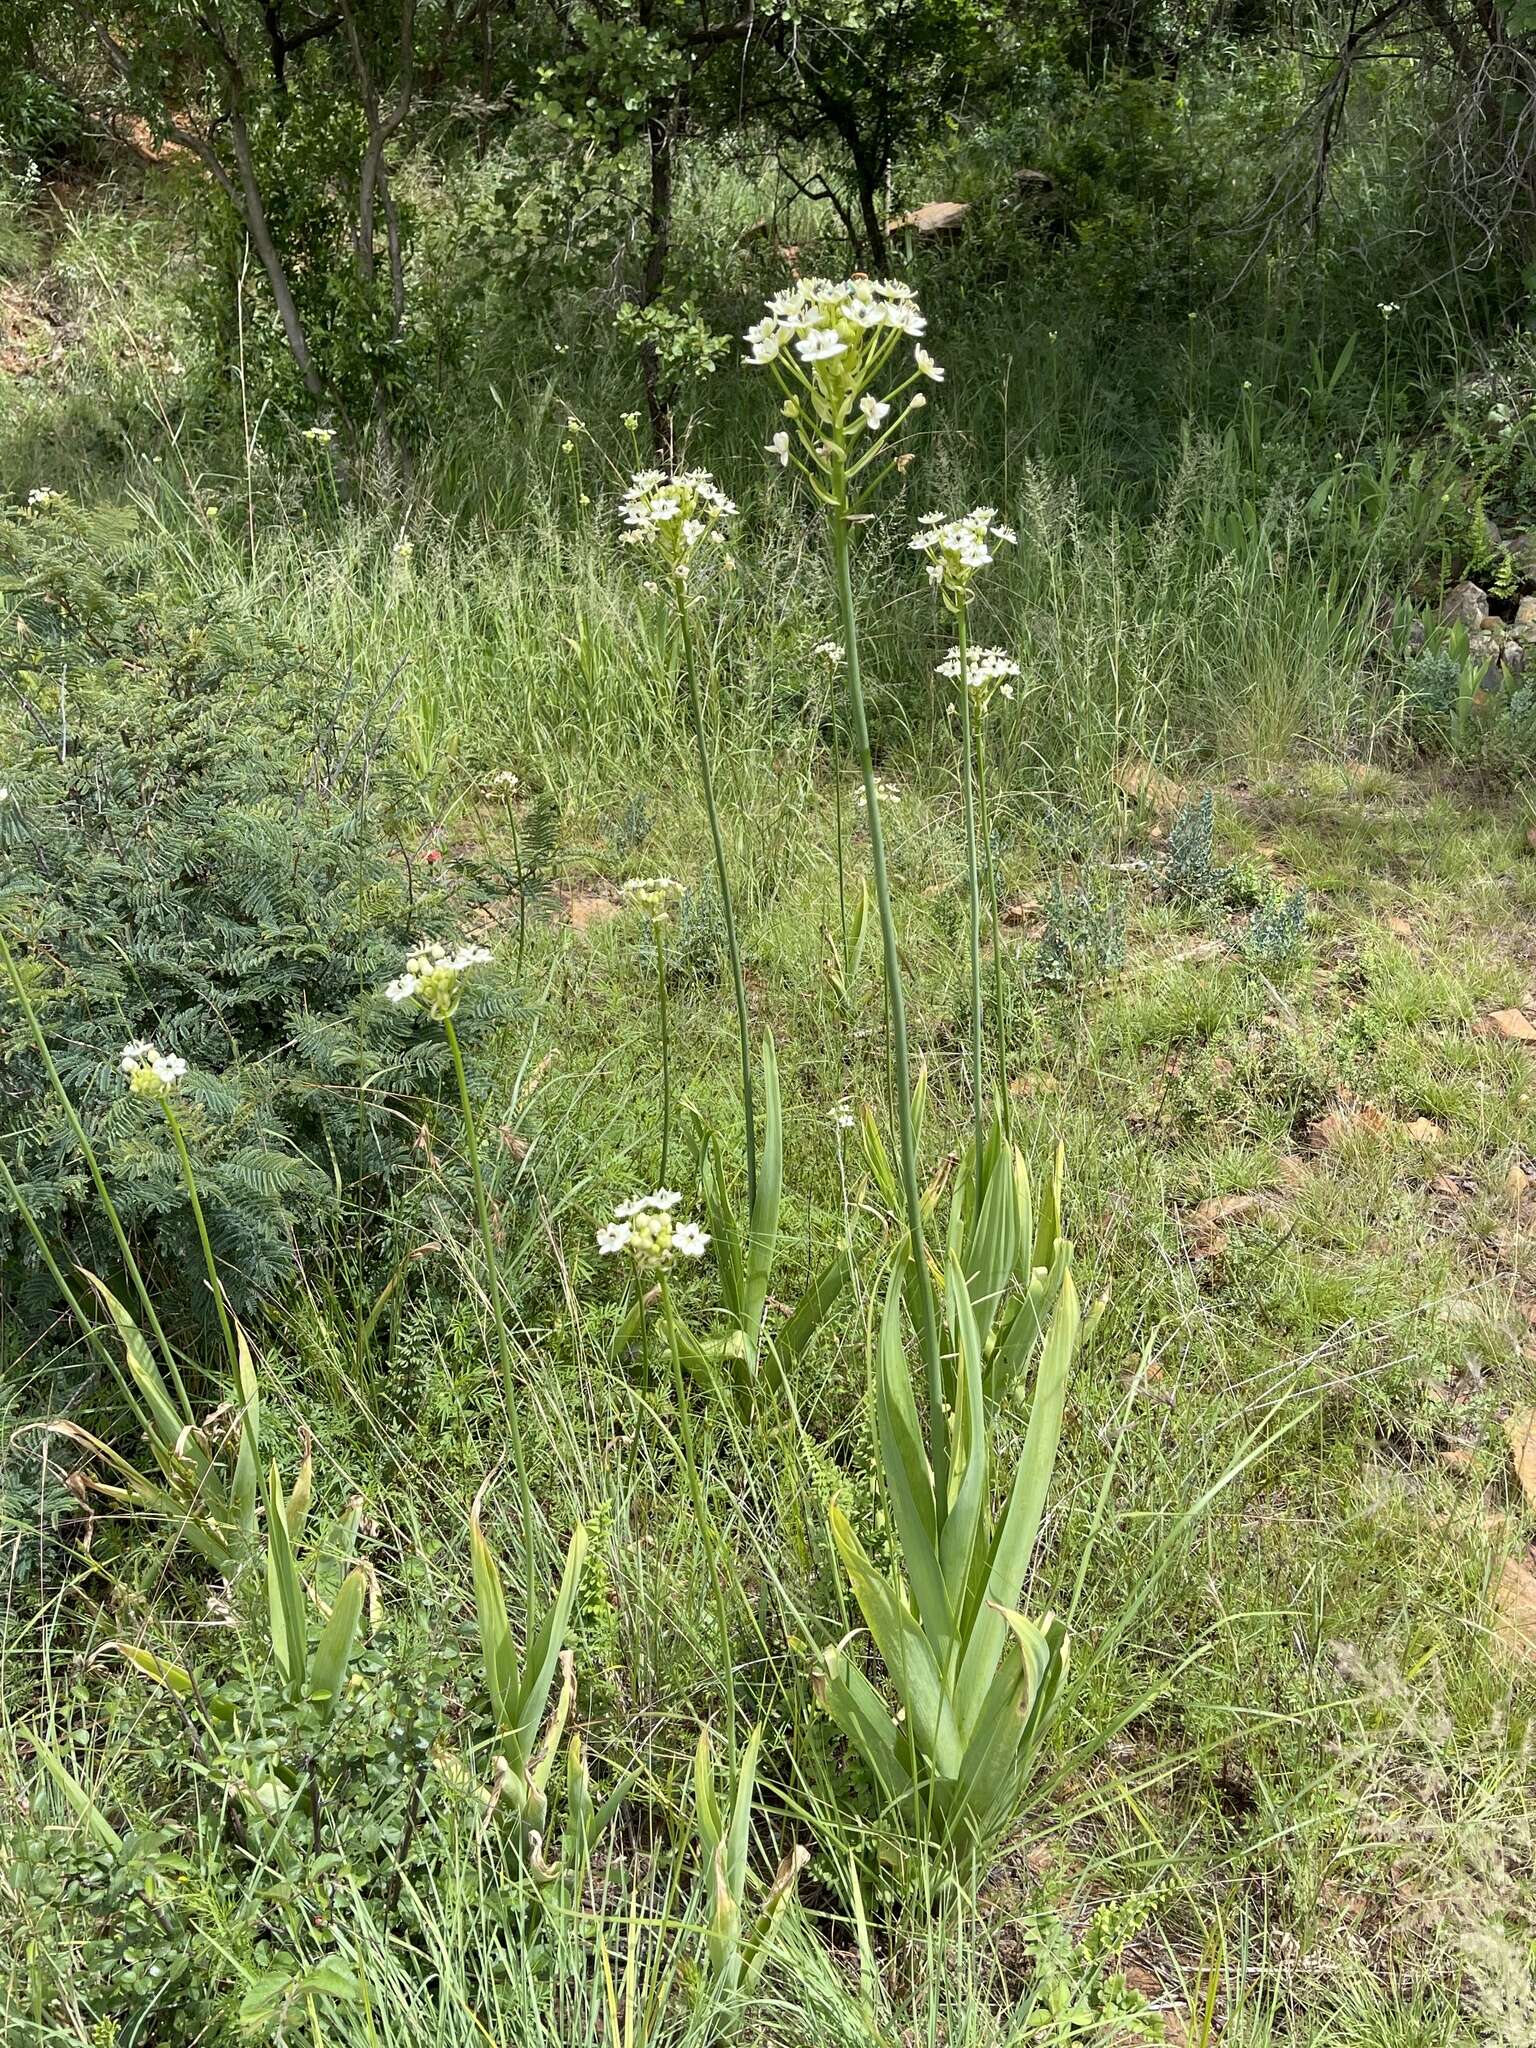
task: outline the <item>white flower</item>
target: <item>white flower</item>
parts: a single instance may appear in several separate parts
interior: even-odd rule
[[[120,1067],[133,1094],[155,1100],[166,1100],[187,1072],[185,1060],[174,1054],[161,1053],[151,1041],[132,1041],[124,1047],[120,1057]]]
[[[519,777],[512,770],[504,769],[491,777],[489,786],[493,789],[512,794],[521,786]]]
[[[778,460],[782,466],[787,468],[790,460],[790,445],[788,432],[781,430],[775,434],[767,445],[765,451]]]
[[[7,802],[10,796],[9,786],[5,785],[0,785],[0,804]]]
[[[875,395],[876,384],[886,382],[902,339],[922,336],[927,326],[909,285],[857,277],[838,282],[817,278],[803,279],[767,301],[766,316],[746,332],[751,362],[770,368],[783,396],[783,415],[794,423],[809,459],[823,469],[846,456],[852,434],[878,431],[890,415],[891,401]],[[777,439],[770,449],[787,467],[787,451]]]
[[[28,512],[34,514],[45,511],[55,504],[62,501],[63,493],[48,487],[36,487],[29,491],[26,503]]]
[[[655,922],[661,922],[666,919],[672,899],[681,893],[684,885],[672,877],[660,876],[627,880],[621,886],[621,893]]]
[[[311,426],[303,431],[302,438],[311,443],[318,446],[327,446],[335,439],[334,430],[319,426]]]
[[[622,423],[626,430],[632,434],[638,430],[639,424],[639,413],[631,411],[623,416]]]
[[[925,348],[918,346],[915,351],[915,363],[920,374],[934,383],[943,383],[946,374],[944,368],[939,365]]]
[[[901,800],[901,792],[897,787],[876,776],[875,787],[877,803],[891,805],[899,804]],[[867,793],[862,787],[857,791],[855,801],[860,808],[867,807]]]
[[[1384,319],[1389,319],[1401,310],[1400,304],[1393,301],[1378,302],[1378,311]]]
[[[844,648],[840,642],[830,639],[826,639],[816,644],[812,651],[814,655],[826,661],[833,667],[842,666],[845,656]]]
[[[990,646],[967,649],[963,664],[960,650],[956,647],[939,663],[936,672],[943,679],[957,683],[963,682],[967,690],[985,707],[996,694],[1010,700],[1013,696],[1012,681],[1020,676],[1019,664],[1003,650]]]
[[[473,969],[489,963],[492,956],[484,946],[462,944],[451,952],[439,942],[423,940],[405,962],[405,971],[386,986],[385,997],[395,1005],[414,999],[435,1021],[444,1022],[455,1014],[461,998],[463,977]]]
[[[855,1127],[856,1119],[845,1100],[837,1104],[830,1114],[834,1128],[841,1130],[849,1130]]]
[[[672,1212],[682,1199],[675,1191],[662,1189],[649,1196],[638,1197],[617,1205],[612,1222],[600,1227],[596,1235],[599,1252],[605,1255],[628,1251],[641,1274],[670,1269],[676,1257],[701,1258],[711,1238],[694,1222],[675,1222]]]
[[[635,473],[619,504],[625,530],[622,537],[626,544],[642,547],[675,576],[686,580],[702,542],[722,540],[724,524],[736,515],[736,504],[721,491],[707,471],[689,471],[670,477],[655,469]]]
[[[402,538],[395,543],[392,549],[392,554],[395,559],[403,563],[408,563],[414,555],[415,551],[414,543],[409,538]]]
[[[994,560],[993,541],[1016,546],[1016,535],[1011,528],[996,523],[996,508],[983,505],[956,519],[946,521],[940,513],[925,515],[909,546],[925,556],[929,581],[939,588],[953,610],[963,598],[974,575]]]

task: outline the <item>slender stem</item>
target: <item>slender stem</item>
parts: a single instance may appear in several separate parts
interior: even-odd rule
[[[941,1515],[947,1510],[949,1456],[939,1335],[925,1237],[917,1164],[905,1008],[899,954],[885,855],[877,787],[863,693],[851,573],[851,537],[846,474],[839,459],[831,472],[835,495],[831,533],[853,737],[863,776],[871,855],[881,927],[886,994],[892,1051],[903,1185],[930,1410],[930,1434],[936,1498]]]
[[[681,635],[689,703],[716,866],[737,1015],[745,1124],[745,1153],[748,1214],[756,1200],[756,1147],[750,1023],[730,886],[703,717],[695,647],[685,590],[679,578],[672,578],[672,587]]]
[[[99,1199],[153,1335],[169,1371],[187,1419],[192,1420],[192,1411],[175,1357],[167,1339],[140,1268],[130,1246],[87,1133],[55,1065],[34,1008],[4,936],[0,932],[0,960],[28,1024],[30,1035],[86,1163]]]
[[[1008,1033],[1004,994],[1005,983],[996,864],[992,841],[987,790],[984,721],[978,723],[976,738],[976,765],[979,820],[991,923],[993,995],[996,1073],[995,1086],[1005,1126],[1011,1114],[1007,1077]]]
[[[662,1116],[659,1177],[659,1186],[664,1188],[667,1183],[671,1105],[670,1041],[668,995],[665,963],[664,916],[659,914],[652,917],[652,926],[656,960],[660,1018],[662,1076]]]
[[[707,1510],[699,1473],[696,1443],[693,1432],[691,1410],[682,1371],[680,1346],[669,1284],[664,1270],[660,1280],[677,1412],[693,1515],[709,1556],[711,1576],[715,1593],[719,1634],[719,1659],[725,1691],[731,1755],[734,1762],[736,1743],[736,1728],[734,1673],[730,1649],[729,1622],[721,1560],[724,1548]]]
[[[226,1307],[203,1210],[197,1190],[191,1160],[180,1123],[171,1099],[167,1095],[161,1104],[179,1159],[193,1215],[229,1365],[238,1383],[239,1355]]]
[[[496,1336],[515,1469],[519,1485],[526,1573],[526,1599],[531,1617],[535,1593],[535,1554],[532,1498],[526,1463],[501,1286],[500,1264],[493,1235],[478,1143],[477,1130],[462,1053],[452,1015],[442,1019],[453,1063],[465,1131],[477,1217],[486,1269],[486,1284]]]
[[[507,815],[512,838],[517,877],[518,903],[517,975],[521,983],[524,965],[526,930],[526,880],[522,860],[514,804],[509,796],[507,804]]]
[[[979,1220],[984,1184],[984,1106],[980,932],[980,883],[977,851],[973,746],[973,709],[968,673],[968,629],[967,606],[963,596],[958,603],[955,620],[959,675],[960,707],[963,725],[963,779],[965,835],[968,873],[971,1018],[971,1051],[974,1133],[975,1212]]]

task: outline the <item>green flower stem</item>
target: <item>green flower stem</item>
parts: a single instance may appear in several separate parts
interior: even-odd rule
[[[534,1516],[501,1285],[500,1264],[494,1240],[479,1151],[477,1130],[461,1048],[452,1015],[442,1018],[454,1067],[470,1165],[476,1210],[486,1269],[486,1284],[496,1336],[514,1465],[518,1481],[523,1532],[528,1612],[532,1614],[536,1588],[535,1569]]]
[[[831,537],[853,737],[863,777],[871,855],[881,927],[885,981],[892,1047],[902,1179],[916,1290],[930,1414],[931,1457],[938,1503],[947,1503],[949,1459],[940,1346],[918,1179],[906,1019],[899,953],[888,878],[877,788],[863,692],[851,572],[851,531],[846,472],[840,455],[830,471],[834,494]]]
[[[971,1003],[971,1044],[976,1192],[976,1212],[979,1217],[984,1185],[984,1131],[983,1032],[980,937],[981,921],[980,881],[977,849],[973,731],[975,723],[968,678],[968,623],[966,602],[963,596],[956,606],[955,625],[959,671],[960,706],[963,725],[963,794],[969,897],[969,935]]]
[[[30,1035],[86,1163],[99,1199],[149,1325],[188,1419],[193,1414],[177,1363],[107,1187],[89,1137],[58,1072],[35,1011],[3,933],[0,933],[0,960],[28,1025]]]
[[[177,1152],[194,1219],[230,1369],[238,1385],[239,1353],[225,1304],[223,1292],[185,1138],[171,1098],[167,1095],[162,1102],[166,1121]]]
[[[665,1188],[667,1181],[671,1110],[671,1084],[669,1006],[665,964],[664,915],[659,914],[651,917],[655,951],[660,1015],[662,1077],[662,1117],[659,1174],[659,1185]]]
[[[517,972],[519,983],[522,978],[524,966],[526,931],[526,879],[524,871],[514,805],[509,796],[506,807],[509,826],[512,838],[517,877],[518,901]]]
[[[664,1269],[660,1276],[660,1289],[668,1333],[668,1345],[685,1471],[694,1517],[707,1551],[715,1596],[719,1637],[719,1662],[725,1692],[731,1753],[735,1754],[735,1688],[722,1560],[725,1554],[721,1540],[707,1511],[700,1475],[689,1401],[683,1375],[679,1340],[668,1280]]]
[[[691,719],[699,758],[701,780],[710,827],[737,1013],[745,1124],[745,1154],[748,1213],[756,1200],[756,1147],[750,1023],[724,845],[720,826],[702,710],[695,646],[685,589],[679,576],[671,579],[681,638]]]
[[[993,849],[987,790],[984,721],[978,723],[976,738],[976,764],[978,808],[992,935],[992,967],[996,1077],[996,1090],[1006,1124],[1010,1103],[1007,1076],[1008,1032],[1004,993],[1005,984],[996,865]]]

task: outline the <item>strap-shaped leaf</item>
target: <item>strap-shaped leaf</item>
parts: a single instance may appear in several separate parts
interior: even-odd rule
[[[469,1516],[472,1578],[484,1672],[493,1718],[499,1732],[505,1733],[513,1727],[518,1691],[517,1664],[499,1566],[480,1524],[480,1510],[487,1482],[478,1490]],[[514,1760],[520,1770],[525,1758]]]
[[[527,1771],[527,1779],[533,1790],[542,1797],[546,1794],[550,1775],[575,1697],[574,1656],[568,1648],[562,1648],[558,1655],[561,1681],[555,1704],[549,1715],[540,1738],[538,1749]]]
[[[121,1302],[98,1277],[82,1267],[82,1274],[104,1305],[124,1348],[125,1359],[133,1384],[144,1404],[146,1428],[163,1471],[172,1459],[190,1458],[202,1474],[208,1463],[194,1437],[178,1449],[196,1419],[172,1397],[138,1325]]]
[[[990,1472],[989,1435],[982,1380],[981,1338],[972,1312],[964,1274],[953,1260],[945,1277],[950,1329],[956,1348],[956,1388],[954,1417],[951,1432],[950,1503],[939,1540],[939,1554],[950,1615],[963,1616],[975,1554],[984,1541],[989,1502]],[[952,1642],[947,1637],[943,1647],[944,1664],[953,1681]]]
[[[1081,1319],[1075,1286],[1067,1273],[1040,1359],[1028,1428],[1007,1507],[995,1531],[989,1569],[973,1619],[957,1686],[957,1698],[966,1699],[989,1682],[1002,1648],[1006,1626],[1002,1613],[1016,1606],[1028,1572],[1057,1455],[1067,1387]]]
[[[714,1248],[714,1259],[724,1306],[732,1319],[739,1325],[744,1323],[747,1282],[733,1205],[720,1160],[714,1132],[705,1131],[701,1152],[701,1186]]]
[[[259,1487],[260,1413],[259,1386],[251,1353],[242,1325],[234,1323],[237,1349],[237,1382],[239,1413],[230,1491],[231,1512],[234,1525],[246,1547],[254,1545]]]
[[[925,1630],[936,1645],[947,1645],[953,1636],[953,1617],[938,1556],[933,1477],[917,1411],[911,1376],[902,1341],[903,1257],[893,1269],[886,1293],[876,1360],[876,1415],[885,1490],[901,1559]]]
[[[760,1724],[752,1729],[744,1746],[738,1770],[737,1783],[728,1833],[725,1842],[724,1871],[732,1897],[739,1904],[745,1893],[746,1866],[757,1761],[763,1732]]]
[[[544,1715],[557,1658],[563,1643],[586,1552],[587,1533],[584,1525],[578,1522],[572,1532],[559,1589],[527,1646],[525,1665],[515,1707],[512,1734],[522,1759],[527,1756]]]
[[[933,1649],[920,1627],[909,1616],[892,1587],[872,1564],[837,1502],[828,1507],[832,1534],[858,1604],[906,1714],[907,1723],[918,1752],[930,1760],[942,1775],[952,1775],[960,1763],[961,1745],[948,1694]]]
[[[284,1501],[275,1461],[269,1467],[266,1492],[267,1542],[266,1580],[271,1644],[278,1667],[289,1688],[295,1691],[303,1684],[308,1657],[308,1634],[304,1600],[284,1517]]]
[[[712,1745],[708,1726],[701,1726],[695,1752],[694,1769],[695,1817],[706,1864],[712,1863],[714,1855],[724,1836],[725,1826],[715,1789]]]
[[[302,1541],[303,1532],[313,1497],[313,1461],[310,1440],[306,1431],[303,1440],[303,1453],[298,1473],[284,1505],[284,1520],[290,1542],[296,1552]]]
[[[844,1655],[839,1655],[827,1675],[823,1689],[825,1707],[836,1725],[858,1751],[880,1787],[887,1809],[894,1812],[910,1795],[913,1780],[903,1758],[903,1734],[874,1686]]]
[[[1072,1248],[1070,1241],[1059,1238],[1052,1266],[1036,1269],[1001,1330],[989,1366],[989,1399],[1003,1401],[1019,1384],[1049,1323],[1071,1262]]]
[[[160,1658],[156,1653],[137,1645],[119,1643],[113,1646],[118,1652],[135,1670],[155,1683],[163,1685],[178,1698],[189,1698],[193,1691],[193,1681],[187,1669]]]
[[[51,1745],[35,1732],[26,1730],[27,1740],[72,1809],[99,1847],[116,1858],[125,1857],[127,1845],[106,1820],[86,1789]]]
[[[981,1205],[968,1230],[963,1263],[971,1305],[983,1344],[987,1341],[1014,1276],[1018,1258],[1021,1220],[1019,1212],[1017,1164],[1021,1163],[1015,1148],[1007,1142],[999,1119],[994,1115],[983,1149]],[[974,1165],[968,1174],[962,1169],[961,1181],[975,1185]]]
[[[322,1718],[329,1721],[342,1694],[361,1619],[368,1582],[367,1572],[360,1566],[349,1573],[339,1589],[328,1620],[315,1647],[307,1689],[310,1700],[320,1709]]]
[[[794,1898],[800,1873],[811,1858],[809,1848],[795,1844],[781,1859],[763,1905],[743,1946],[743,1987],[750,1992],[755,1988],[769,1955],[777,1931]]]
[[[850,1251],[844,1245],[813,1280],[778,1333],[775,1347],[783,1358],[792,1361],[799,1355],[851,1282],[854,1267]]]
[[[783,1145],[782,1110],[776,1054],[771,1033],[764,1036],[762,1060],[763,1083],[762,1146],[757,1166],[756,1193],[749,1224],[744,1294],[741,1319],[748,1346],[749,1364],[756,1364],[771,1273],[776,1250],[783,1185]]]
[[[1043,1190],[1038,1216],[1032,1262],[1034,1268],[1049,1267],[1054,1263],[1057,1241],[1061,1234],[1062,1216],[1062,1200],[1065,1160],[1064,1144],[1058,1142],[1053,1160],[1051,1174]]]

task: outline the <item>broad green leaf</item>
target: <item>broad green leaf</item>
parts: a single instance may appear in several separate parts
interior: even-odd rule
[[[932,1473],[921,1429],[902,1339],[902,1273],[907,1261],[902,1257],[894,1267],[887,1289],[876,1359],[877,1424],[885,1489],[899,1552],[924,1627],[947,1664],[954,1620],[936,1548],[936,1517]]]
[[[942,1774],[952,1775],[960,1761],[960,1739],[934,1650],[918,1625],[909,1617],[891,1586],[872,1564],[837,1502],[828,1507],[832,1534],[858,1604],[905,1712],[914,1743]]]
[[[981,1339],[970,1304],[964,1275],[957,1262],[951,1262],[946,1278],[950,1329],[957,1348],[955,1409],[951,1433],[950,1503],[939,1539],[939,1555],[950,1615],[962,1618],[976,1549],[983,1540],[989,1506],[990,1463],[988,1425],[982,1382]],[[950,1641],[944,1643],[945,1668],[953,1680]]]
[[[528,1780],[534,1791],[542,1797],[546,1792],[553,1766],[575,1697],[574,1658],[570,1649],[561,1649],[558,1654],[561,1682],[554,1706],[544,1726],[537,1750],[527,1772]]]
[[[305,1604],[284,1517],[284,1502],[275,1461],[269,1467],[266,1495],[267,1533],[266,1576],[270,1635],[274,1656],[287,1685],[295,1691],[303,1684],[308,1657],[308,1634]]]
[[[857,1668],[843,1656],[825,1681],[824,1704],[836,1725],[855,1747],[880,1785],[887,1807],[893,1811],[910,1795],[912,1778],[902,1758],[902,1733],[878,1692]]]
[[[725,1849],[724,1871],[732,1898],[739,1903],[745,1891],[746,1863],[757,1761],[763,1732],[760,1724],[752,1729],[744,1746],[739,1766],[736,1791]]]
[[[237,1384],[239,1412],[230,1497],[233,1523],[247,1549],[255,1542],[259,1485],[260,1407],[257,1374],[243,1328],[238,1322],[234,1324],[237,1348]]]
[[[484,1492],[483,1485],[470,1510],[470,1533],[472,1578],[483,1664],[493,1718],[500,1733],[508,1732],[514,1725],[519,1684],[515,1652],[498,1564],[480,1525],[480,1507]],[[520,1769],[524,1760],[520,1757],[515,1761]]]
[[[182,1667],[162,1659],[152,1652],[139,1646],[119,1642],[115,1647],[123,1658],[142,1675],[164,1686],[179,1698],[189,1698],[193,1691],[193,1682],[189,1673]]]
[[[734,1208],[725,1179],[714,1134],[706,1133],[703,1140],[701,1184],[714,1248],[714,1258],[724,1306],[737,1325],[746,1325],[747,1278],[742,1258]]]
[[[694,1771],[695,1817],[706,1860],[711,1861],[724,1833],[724,1824],[715,1790],[712,1747],[708,1726],[701,1726],[695,1753]]]
[[[853,1263],[850,1251],[844,1246],[813,1280],[778,1333],[774,1347],[784,1358],[792,1361],[799,1355],[851,1282],[853,1273]]]
[[[755,1988],[766,1962],[779,1926],[794,1897],[800,1873],[810,1859],[810,1850],[796,1844],[781,1860],[761,1910],[744,1945],[745,1969],[743,1979],[744,1988],[750,1992]]]
[[[783,1179],[782,1109],[776,1055],[771,1033],[764,1036],[762,1060],[763,1085],[761,1154],[757,1164],[756,1193],[750,1220],[741,1321],[747,1340],[749,1363],[755,1367],[760,1344],[762,1324],[777,1242]]]
[[[88,1792],[53,1748],[38,1734],[27,1729],[26,1736],[36,1754],[72,1809],[100,1848],[117,1858],[125,1856],[125,1843],[103,1816]]]
[[[167,1388],[147,1342],[133,1317],[107,1286],[86,1268],[80,1271],[103,1303],[122,1342],[130,1375],[146,1406],[149,1435],[163,1461],[166,1455],[187,1456],[187,1452],[175,1450],[195,1419],[178,1405]],[[200,1469],[207,1467],[198,1445],[191,1446]]]
[[[309,1698],[322,1709],[322,1718],[329,1719],[341,1697],[361,1618],[368,1582],[368,1574],[360,1567],[348,1574],[338,1593],[329,1618],[315,1648],[307,1688]]]
[[[1061,1295],[1039,1362],[1029,1424],[1007,1507],[994,1535],[991,1559],[981,1604],[974,1617],[958,1680],[958,1697],[966,1699],[988,1683],[1001,1652],[1006,1625],[1002,1613],[1016,1605],[1029,1568],[1056,1459],[1067,1387],[1080,1324],[1080,1309],[1071,1274],[1064,1276]]]
[[[544,1715],[554,1669],[565,1635],[585,1556],[588,1537],[584,1524],[577,1523],[572,1533],[559,1589],[527,1646],[526,1662],[516,1699],[511,1733],[519,1748],[519,1765],[527,1756]]]

